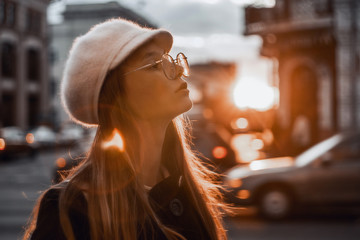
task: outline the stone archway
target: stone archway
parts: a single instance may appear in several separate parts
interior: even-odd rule
[[[317,142],[323,138],[321,133],[332,129],[334,124],[332,120],[333,116],[333,89],[332,76],[330,72],[330,67],[321,62],[315,62],[312,58],[305,56],[293,56],[295,57],[285,59],[282,61],[279,74],[280,103],[277,118],[283,133],[283,138],[282,142],[286,143],[293,138],[300,142],[299,147],[296,152],[303,150]]]
[[[313,68],[309,68],[307,65],[300,65],[292,71],[289,77],[289,82],[290,88],[288,89],[289,93],[290,113],[290,131],[291,141],[295,152],[300,152],[317,142],[318,136],[318,112],[319,106],[317,94],[318,94],[318,82],[316,73]]]

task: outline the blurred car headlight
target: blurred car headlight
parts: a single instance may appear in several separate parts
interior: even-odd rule
[[[228,187],[233,188],[238,188],[242,186],[242,180],[238,178],[233,178],[235,179],[230,178],[225,181],[227,182],[225,182]]]
[[[213,157],[217,159],[222,159],[226,157],[228,152],[227,153],[227,149],[225,147],[221,146],[217,146],[213,148],[212,153]]]
[[[28,133],[26,136],[26,142],[30,144],[34,143],[35,139],[33,134],[32,133]]]
[[[0,150],[4,150],[6,145],[5,142],[6,141],[2,138],[0,138]]]
[[[244,200],[244,199],[248,199],[250,196],[251,195],[249,190],[248,190],[242,189],[244,190],[239,190],[236,195],[237,197],[238,198]]]
[[[59,169],[61,169],[65,167],[66,167],[66,160],[63,158],[61,157],[56,160],[56,164]]]

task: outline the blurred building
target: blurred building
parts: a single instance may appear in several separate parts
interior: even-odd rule
[[[263,40],[261,55],[274,59],[277,63],[278,85],[280,92],[280,102],[276,120],[276,127],[277,137],[283,149],[291,149],[290,153],[297,153],[334,133],[340,131],[360,129],[360,42],[360,1],[356,0],[276,0],[275,6],[271,8],[259,8],[251,5],[245,8],[246,27],[244,35],[260,35]]]
[[[210,62],[206,63],[191,64],[190,68],[191,74],[188,81],[192,85],[191,94],[195,95],[197,96],[191,96],[195,105],[201,105],[202,113],[205,117],[218,124],[228,127],[231,120],[238,114],[238,110],[233,103],[231,98],[229,96],[234,83],[236,79],[236,64],[232,62],[228,63],[220,62]],[[233,111],[229,110],[233,108]]]
[[[70,49],[74,39],[79,36],[86,33],[92,26],[111,18],[121,17],[138,23],[143,26],[154,28],[157,27],[143,17],[128,9],[122,6],[117,2],[107,2],[109,3],[86,4],[67,4],[65,10],[63,13],[63,23],[51,25],[52,40],[50,45],[52,58],[51,65],[51,83],[53,87],[52,97],[52,104],[54,121],[55,125],[59,126],[68,120],[68,117],[63,110],[59,96],[59,86],[66,60]]]
[[[41,121],[45,121],[48,110],[48,88],[49,90],[47,55],[48,57],[48,39],[46,19],[46,10],[50,0],[0,0],[0,102],[0,127],[9,126],[18,126],[24,129],[36,125]]]

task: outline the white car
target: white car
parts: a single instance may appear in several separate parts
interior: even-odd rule
[[[56,145],[56,133],[50,128],[46,126],[39,126],[33,129],[28,133],[28,137],[31,136],[32,140],[32,145],[37,148],[52,147]]]
[[[225,195],[227,200],[238,205],[243,206],[252,205],[257,206],[260,214],[265,217],[273,220],[282,219],[290,215],[294,210],[298,210],[302,207],[320,209],[329,209],[337,207],[347,207],[360,208],[360,133],[355,133],[347,134],[341,133],[321,142],[294,158],[290,157],[284,157],[272,159],[266,159],[254,161],[247,165],[237,166],[227,171],[223,179],[224,187],[229,191],[225,191]]]
[[[24,131],[22,131],[19,127],[13,126],[8,126],[10,127],[5,127],[0,129],[0,157],[8,159],[8,157],[25,153],[34,156],[35,152],[34,148],[30,145],[26,138]]]
[[[69,145],[81,140],[84,136],[84,129],[82,128],[78,125],[68,124],[61,128],[61,129],[57,135],[57,143],[61,145]]]

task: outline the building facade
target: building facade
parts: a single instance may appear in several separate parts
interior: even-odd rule
[[[260,35],[263,40],[261,55],[274,59],[277,67],[278,79],[276,83],[280,93],[280,102],[277,111],[275,130],[278,134],[278,138],[283,148],[292,149],[289,153],[297,153],[338,131],[360,129],[360,76],[359,72],[360,66],[360,2],[356,0],[276,0],[275,6],[271,8],[259,8],[249,5],[245,10],[246,26],[245,35]]]
[[[48,38],[46,18],[46,10],[50,0],[0,0],[0,105],[0,127],[11,126],[17,126],[23,129],[38,125],[41,121],[46,121],[48,110],[48,94],[49,90],[48,71]]]
[[[52,106],[55,125],[59,128],[69,120],[68,115],[63,110],[59,95],[60,90],[59,89],[61,79],[68,53],[75,38],[85,33],[94,25],[111,18],[121,17],[138,23],[143,26],[154,28],[157,27],[149,21],[129,9],[125,8],[116,2],[108,2],[110,3],[87,4],[76,4],[66,5],[65,11],[63,13],[63,23],[51,25],[52,40],[50,45],[52,58],[51,71],[51,84],[54,86],[52,95],[53,97],[51,103]]]

